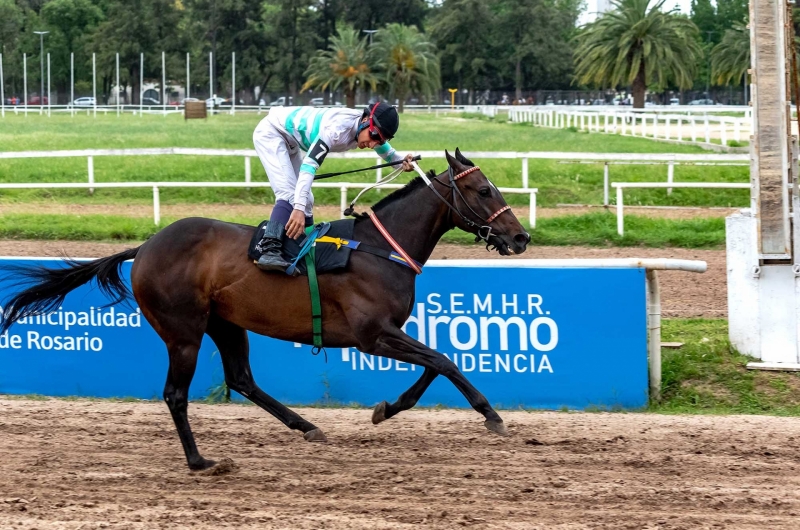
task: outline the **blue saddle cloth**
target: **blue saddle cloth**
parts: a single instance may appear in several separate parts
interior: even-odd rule
[[[317,274],[344,268],[348,265],[352,249],[344,246],[337,249],[337,245],[328,243],[317,243],[315,252],[316,258],[315,263]],[[354,229],[354,219],[346,219],[330,222],[330,228],[324,236],[351,240]],[[282,254],[285,260],[292,263],[298,255],[306,239],[305,234],[296,240],[284,236]],[[247,255],[259,255],[253,248],[259,239],[256,235],[260,233],[260,227],[267,222],[265,220],[255,231]],[[308,276],[305,259],[300,259],[295,266],[301,275]]]

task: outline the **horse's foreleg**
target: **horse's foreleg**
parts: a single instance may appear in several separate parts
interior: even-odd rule
[[[501,417],[490,405],[488,401],[466,378],[458,369],[456,365],[442,354],[428,347],[405,334],[401,329],[392,327],[384,330],[376,339],[373,347],[369,348],[369,353],[419,365],[448,378],[464,396],[473,408],[485,417],[484,425],[491,431],[501,435],[507,435],[507,431]]]
[[[189,387],[195,371],[199,346],[199,344],[187,344],[169,345],[169,368],[163,396],[173,418],[190,469],[196,470],[206,469],[215,465],[214,461],[203,458],[199,453],[189,424],[187,412]]]
[[[210,336],[219,349],[225,375],[226,382],[229,388],[241,394],[278,419],[291,429],[302,431],[307,441],[327,441],[323,432],[318,428],[264,392],[254,381],[249,361],[249,344],[247,334],[244,329],[218,317],[211,316],[206,333]]]
[[[413,408],[419,399],[438,375],[435,371],[426,367],[421,377],[406,391],[402,394],[395,403],[390,404],[385,401],[378,404],[373,411],[372,420],[373,424],[378,424],[392,417],[400,412]]]

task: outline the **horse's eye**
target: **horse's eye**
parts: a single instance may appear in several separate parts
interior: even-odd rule
[[[489,187],[484,187],[479,190],[479,195],[482,197],[488,197],[491,195],[491,191]]]

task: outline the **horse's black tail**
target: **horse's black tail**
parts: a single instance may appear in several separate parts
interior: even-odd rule
[[[16,321],[29,316],[46,313],[56,310],[63,302],[68,293],[94,279],[102,292],[112,300],[108,305],[112,305],[122,302],[132,294],[120,275],[120,267],[124,261],[134,258],[140,248],[136,247],[111,256],[83,263],[69,259],[65,259],[66,267],[50,268],[42,266],[34,266],[12,265],[0,266],[0,270],[4,273],[0,281],[9,283],[15,287],[29,286],[14,296],[3,305],[0,323],[0,335],[4,334]]]

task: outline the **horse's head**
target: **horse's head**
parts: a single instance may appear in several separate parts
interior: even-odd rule
[[[495,247],[501,255],[519,254],[525,251],[530,237],[511,210],[497,187],[491,183],[481,170],[461,154],[460,150],[456,147],[455,158],[445,151],[449,167],[449,176],[447,181],[453,188],[447,198],[459,214],[453,213],[455,225],[463,230],[476,235],[478,240],[483,239],[487,244]],[[440,182],[444,180],[440,177]]]

